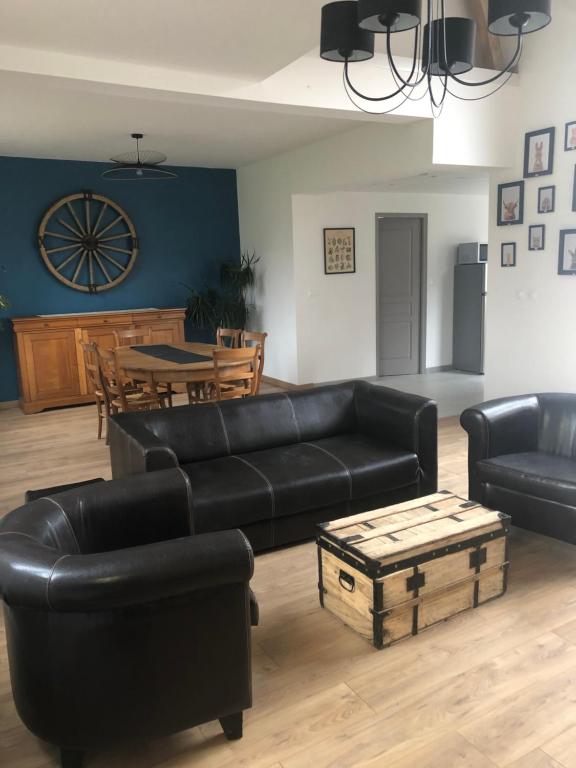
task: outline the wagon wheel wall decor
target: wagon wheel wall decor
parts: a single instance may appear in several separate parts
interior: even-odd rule
[[[51,273],[60,281],[71,288],[88,293],[97,293],[114,287],[125,279],[133,267],[138,254],[138,241],[133,223],[124,210],[116,203],[104,196],[89,192],[82,192],[63,197],[54,203],[44,215],[39,228],[38,239],[41,256]]]

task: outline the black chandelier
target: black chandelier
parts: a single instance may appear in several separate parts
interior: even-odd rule
[[[132,133],[130,137],[136,141],[136,149],[110,158],[114,166],[104,171],[100,176],[109,180],[120,181],[133,181],[162,180],[178,178],[177,173],[157,166],[166,161],[167,157],[162,153],[151,150],[142,150],[139,144],[144,135],[140,133]]]
[[[551,0],[489,0],[487,26],[492,35],[516,37],[515,51],[506,67],[492,77],[481,81],[465,80],[460,76],[473,69],[476,38],[476,23],[472,19],[446,16],[445,0],[338,0],[323,6],[320,54],[326,60],[343,63],[343,80],[346,93],[355,106],[367,112],[382,114],[394,111],[408,100],[420,100],[428,93],[433,114],[438,116],[448,93],[462,100],[484,99],[507,83],[521,57],[524,35],[541,29],[551,22]],[[374,56],[375,32],[386,35],[386,55],[395,87],[392,92],[382,96],[366,95],[354,86],[350,77],[349,64],[370,59]],[[392,52],[392,34],[412,31],[414,36],[412,65],[408,77],[401,72]],[[457,91],[459,85],[486,89],[471,97]],[[358,98],[373,104],[384,104],[387,109],[375,111],[360,104]],[[426,6],[427,22],[423,26],[422,5]],[[488,94],[484,91],[491,85],[495,86]]]

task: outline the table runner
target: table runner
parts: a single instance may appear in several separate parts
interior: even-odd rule
[[[157,345],[145,345],[131,346],[131,349],[156,358],[177,364],[185,364],[205,362],[211,360],[211,356],[202,355],[184,350],[165,344],[159,344]]]

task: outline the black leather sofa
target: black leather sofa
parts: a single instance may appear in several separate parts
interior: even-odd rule
[[[469,437],[469,494],[471,499],[509,514],[514,525],[576,544],[576,394],[533,394],[490,401],[466,410],[461,414],[461,423]]]
[[[437,410],[434,401],[363,382],[347,383],[238,400],[137,413],[120,414],[111,418],[109,431],[112,471],[116,478],[178,466],[191,482],[191,502],[196,532],[208,532],[238,527],[247,535],[254,549],[260,550],[312,537],[315,524],[434,492],[437,486]]]
[[[11,679],[15,704],[24,723],[36,735],[60,748],[64,768],[80,767],[85,751],[108,747],[119,741],[159,737],[219,718],[228,739],[242,736],[242,712],[251,706],[250,599],[249,581],[253,570],[253,555],[248,541],[239,530],[194,536],[189,483],[181,470],[174,469],[122,480],[88,485],[28,503],[0,519],[0,592],[3,602]]]

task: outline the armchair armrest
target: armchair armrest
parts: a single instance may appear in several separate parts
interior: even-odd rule
[[[245,584],[248,596],[248,584],[253,572],[253,555],[249,542],[239,530],[232,530],[170,540],[140,547],[90,555],[72,555],[63,557],[55,564],[45,593],[51,609],[64,612],[89,612],[104,611],[144,604],[188,594],[208,588],[231,584]]]
[[[486,459],[506,454],[536,450],[538,443],[539,405],[538,398],[534,395],[530,395],[492,400],[465,410],[461,415],[460,423],[468,434],[469,497],[474,500],[482,502],[481,487],[477,472],[477,462]]]
[[[437,407],[434,401],[423,397],[380,386],[371,385],[366,382],[356,382],[355,401],[358,427],[360,431],[414,453],[418,456],[421,472],[419,484],[421,495],[437,491]]]
[[[112,473],[114,479],[136,474],[179,466],[179,461],[174,451],[159,439],[139,421],[131,418],[132,414],[120,414],[110,418],[108,428]]]

